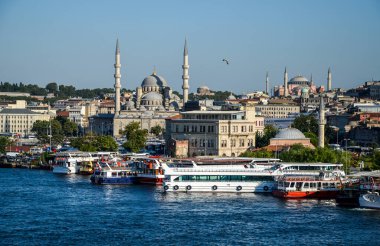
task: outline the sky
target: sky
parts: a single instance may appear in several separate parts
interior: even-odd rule
[[[205,85],[212,90],[230,91],[239,94],[265,89],[265,76],[268,71],[271,87],[283,83],[284,68],[288,67],[289,79],[300,74],[308,78],[312,75],[315,83],[326,87],[328,67],[332,69],[332,83],[334,88],[352,88],[372,79],[380,81],[380,1],[374,0],[307,0],[235,0],[159,0],[120,1],[92,0],[0,0],[0,82],[37,84],[44,87],[51,82],[83,88],[109,88],[114,86],[114,59],[116,39],[120,39],[122,88],[134,89],[156,68],[157,74],[165,78],[173,90],[182,91],[182,69],[184,40],[187,39],[189,54],[190,92],[195,92],[197,87]],[[221,60],[229,59],[229,66]]]

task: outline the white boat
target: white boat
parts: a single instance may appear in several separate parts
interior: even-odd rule
[[[252,164],[237,165],[204,165],[200,166],[193,162],[191,166],[175,163],[167,163],[163,164],[165,179],[163,186],[165,191],[181,192],[271,192],[275,187],[277,178],[283,175],[315,175],[328,170],[333,170],[332,175],[339,177],[344,176],[344,171],[341,170],[342,164],[316,163],[281,163],[270,165],[261,165],[256,163]]]
[[[60,152],[62,153],[57,153],[57,154],[54,161],[53,169],[53,173],[60,174],[76,174],[80,172],[81,164],[82,163],[96,162],[97,158],[92,157],[90,153],[82,152]]]
[[[365,208],[380,209],[380,197],[379,192],[367,192],[369,193],[361,194],[359,198],[359,203],[360,207]]]

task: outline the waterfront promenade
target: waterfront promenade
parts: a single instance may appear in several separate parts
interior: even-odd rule
[[[0,194],[2,198],[0,209],[0,225],[1,245],[167,245],[253,245],[379,245],[378,228],[380,221],[380,212],[366,209],[349,209],[336,207],[334,200],[304,200],[286,201],[264,194],[214,194],[210,193],[196,194],[177,193],[163,194],[162,187],[140,186],[102,186],[90,185],[89,176],[73,175],[64,176],[54,175],[51,171],[23,169],[0,169]]]

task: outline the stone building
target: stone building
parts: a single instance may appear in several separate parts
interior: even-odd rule
[[[166,133],[165,138],[167,143],[177,140],[188,140],[188,156],[212,155],[219,156],[237,156],[244,152],[249,148],[255,146],[255,136],[257,132],[263,132],[264,126],[264,118],[255,116],[255,110],[253,105],[245,105],[245,110],[215,111],[197,111],[181,112],[179,117],[170,118],[166,119]]]
[[[38,120],[45,121],[50,121],[50,114],[43,114],[32,111],[28,109],[9,109],[7,108],[0,111],[0,133],[14,133],[22,136],[30,134],[34,123]]]

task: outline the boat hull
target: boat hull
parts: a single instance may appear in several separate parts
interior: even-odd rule
[[[359,198],[359,203],[360,207],[364,208],[379,209],[380,209],[380,198],[379,193],[365,193],[367,194],[362,194]]]
[[[274,196],[287,199],[292,199],[307,198],[326,199],[332,199],[336,198],[338,194],[338,190],[314,191],[287,191],[279,190],[275,190],[272,192]]]
[[[73,174],[77,173],[77,170],[73,167],[67,167],[57,166],[53,166],[53,173],[58,174]]]
[[[207,182],[203,183],[179,182],[164,182],[163,187],[165,192],[206,192],[229,193],[270,193],[275,186],[275,182],[254,182],[250,183],[246,182]]]
[[[130,176],[125,177],[109,178],[103,177],[91,176],[91,178],[90,179],[93,184],[104,185],[127,185],[132,184],[136,182],[136,178],[134,177],[128,177]]]

